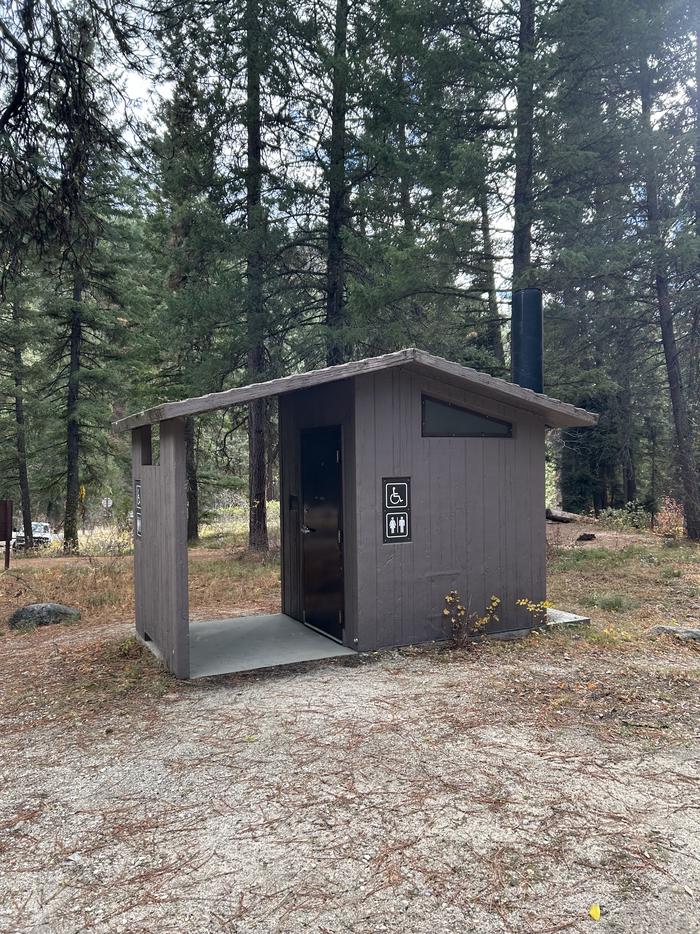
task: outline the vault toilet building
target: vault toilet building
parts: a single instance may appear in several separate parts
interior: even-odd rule
[[[493,594],[501,599],[498,632],[530,627],[528,611],[516,605],[518,598],[546,599],[544,470],[546,427],[593,427],[597,416],[528,389],[411,348],[393,353],[155,407],[120,420],[114,427],[132,432],[135,535],[136,629],[178,677],[187,677],[444,638],[441,613],[445,594],[456,589],[472,611],[482,613]],[[282,616],[190,624],[188,607],[184,417],[270,396],[279,398],[282,577]],[[159,423],[159,464],[151,461],[151,426]]]

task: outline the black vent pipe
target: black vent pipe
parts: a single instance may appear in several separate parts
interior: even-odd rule
[[[543,326],[542,293],[537,287],[515,290],[512,294],[511,343],[512,382],[539,393],[543,393]]]

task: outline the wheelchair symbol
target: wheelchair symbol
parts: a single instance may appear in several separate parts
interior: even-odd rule
[[[408,506],[408,484],[405,482],[390,483],[386,483],[385,492],[385,507],[388,509],[394,509]]]

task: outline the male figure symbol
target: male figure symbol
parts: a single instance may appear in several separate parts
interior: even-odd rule
[[[409,533],[408,512],[398,512],[396,513],[387,513],[385,517],[385,536],[387,541],[404,539],[408,538]]]

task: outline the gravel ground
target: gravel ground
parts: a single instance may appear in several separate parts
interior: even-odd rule
[[[600,932],[671,934],[700,931],[700,750],[698,745],[700,652],[663,640],[621,654],[565,636],[483,646],[474,652],[399,652],[184,684],[159,673],[154,662],[114,648],[130,627],[80,627],[4,638],[3,719],[0,734],[0,929],[9,932],[359,932]],[[592,902],[603,906],[600,923],[587,917]]]

